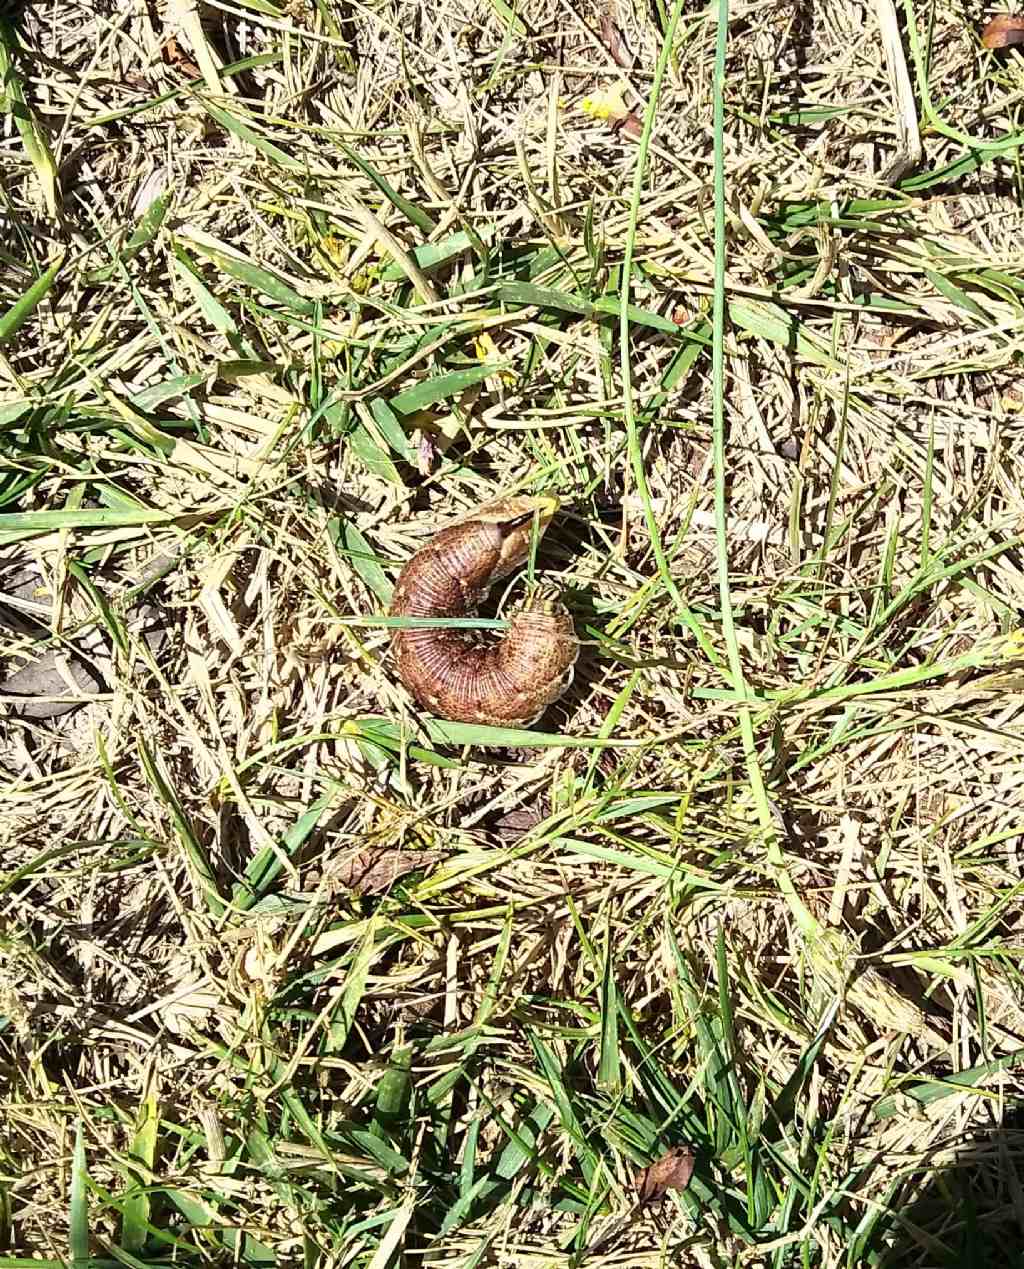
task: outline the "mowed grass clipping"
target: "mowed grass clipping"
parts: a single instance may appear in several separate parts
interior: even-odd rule
[[[1024,671],[1021,123],[1021,55],[983,49],[974,15],[904,4],[571,6],[534,0],[439,6],[267,0],[146,6],[74,1],[53,8],[9,3],[0,19],[0,711],[0,1266],[307,1265],[820,1267],[1014,1265],[1020,1262]],[[563,504],[527,573],[561,587],[583,645],[572,689],[529,731],[455,723],[421,714],[392,674],[387,607],[398,568],[442,524],[495,495],[554,494]],[[501,582],[472,628],[499,636],[526,583]],[[651,1165],[693,1157],[692,1177],[650,1194]]]

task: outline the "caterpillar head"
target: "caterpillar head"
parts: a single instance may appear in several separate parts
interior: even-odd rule
[[[542,536],[559,507],[559,500],[550,496],[516,495],[497,500],[476,508],[464,522],[486,525],[493,531],[498,560],[491,573],[492,580],[502,577],[521,565],[528,559],[534,537]]]

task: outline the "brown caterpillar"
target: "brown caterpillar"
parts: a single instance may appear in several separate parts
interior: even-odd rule
[[[438,627],[398,628],[392,637],[399,678],[425,708],[450,720],[506,726],[531,726],[570,685],[579,649],[571,616],[554,592],[539,592],[513,617],[502,640],[483,647],[464,629]],[[535,522],[541,535],[559,506],[555,498],[516,496],[483,505],[461,521],[442,530],[408,560],[395,584],[389,615],[427,618],[472,616],[494,582],[527,561]]]

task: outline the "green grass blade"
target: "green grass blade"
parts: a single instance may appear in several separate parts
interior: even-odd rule
[[[217,106],[197,93],[194,98],[212,119],[241,140],[252,147],[262,156],[285,170],[304,171],[305,165],[259,134],[228,111]]]
[[[159,1107],[150,1074],[149,1086],[137,1114],[134,1134],[128,1153],[142,1165],[144,1178],[152,1174],[155,1160],[159,1125]],[[135,1193],[126,1195],[122,1202],[122,1228],[121,1245],[128,1252],[141,1250],[147,1239],[151,1205],[148,1191],[144,1185],[138,1187]]]
[[[173,198],[170,194],[164,193],[159,195],[139,219],[124,245],[117,253],[117,258],[115,262],[91,272],[87,277],[88,283],[95,285],[110,280],[123,266],[137,255],[155,239],[165,219]]]
[[[49,292],[62,266],[63,258],[48,267],[44,272],[28,289],[0,318],[0,346],[10,341],[20,328],[32,315]]]
[[[365,160],[350,147],[342,143],[339,147],[354,165],[362,172],[409,221],[425,235],[431,235],[436,230],[436,224],[429,214],[396,191],[391,185],[369,162]],[[396,270],[397,274],[401,274],[401,270]]]
[[[400,420],[385,400],[379,397],[373,399],[369,404],[370,414],[376,427],[391,449],[404,461],[411,466],[415,466],[417,462],[417,450],[410,440]]]
[[[619,1046],[619,1005],[614,973],[614,960],[610,930],[606,933],[603,963],[600,1003],[601,1031],[598,1073],[598,1086],[611,1096],[617,1096],[621,1090],[621,1064]]]
[[[414,386],[399,393],[390,399],[389,404],[392,410],[405,414],[410,414],[457,396],[487,379],[497,375],[508,368],[509,362],[488,363],[450,372],[424,380]]]
[[[617,748],[644,746],[646,742],[636,742],[605,738],[572,737],[557,733],[477,724],[454,722],[437,718],[424,719],[424,726],[431,739],[442,744],[514,747]]]
[[[498,946],[495,951],[488,982],[479,1006],[473,1019],[473,1026],[483,1026],[497,1007],[500,983],[507,963],[511,943],[513,923],[513,913],[510,909],[503,924]]]
[[[465,231],[460,231],[437,242],[424,243],[412,249],[409,253],[415,264],[421,271],[428,272],[439,269],[475,249],[480,239],[478,234],[476,239]],[[389,264],[384,267],[381,273],[382,280],[393,282],[402,280],[405,276],[399,265]],[[489,236],[486,226],[481,226],[480,232]]]
[[[218,301],[200,277],[196,268],[186,254],[179,246],[175,245],[174,254],[171,260],[173,271],[191,293],[198,304],[203,314],[213,327],[224,336],[237,337],[236,322],[225,307]]]
[[[386,1138],[393,1138],[405,1120],[408,1113],[412,1089],[411,1072],[412,1046],[403,1046],[394,1051],[389,1061],[387,1070],[378,1084],[373,1125],[374,1131]]]
[[[733,687],[742,698],[749,697],[734,622],[729,570],[729,547],[727,523],[725,394],[724,389],[724,341],[727,306],[725,292],[726,242],[724,128],[725,72],[729,14],[728,0],[718,0],[717,6],[713,101],[714,161],[714,256],[712,348],[712,410],[716,551],[722,626]],[[803,933],[814,937],[820,928],[797,893],[785,865],[758,758],[749,706],[743,705],[739,712],[739,723],[748,776],[761,827],[765,835],[768,859],[775,871],[777,881]]]
[[[629,303],[623,309],[623,301],[617,296],[605,296],[591,301],[555,289],[522,282],[502,283],[498,288],[499,297],[508,302],[569,313],[593,320],[601,316],[622,318],[623,312],[630,323],[677,336],[682,333],[678,325],[660,314]]]
[[[194,833],[190,823],[158,760],[153,757],[144,741],[140,738],[137,743],[142,766],[151,785],[170,814],[189,865],[210,910],[214,916],[220,916],[224,910],[224,904],[219,894],[215,875],[207,855]]]
[[[552,1050],[535,1032],[531,1031],[530,1038],[544,1077],[552,1095],[562,1126],[574,1143],[586,1180],[590,1183],[598,1165],[597,1156],[586,1140],[586,1135],[574,1108],[574,1100],[563,1077],[563,1069]]]
[[[41,126],[26,100],[23,83],[17,64],[21,51],[13,25],[5,16],[0,15],[0,110],[13,116],[26,154],[34,168],[42,190],[48,214],[52,219],[58,216],[58,175],[53,155]]]
[[[709,659],[716,663],[717,657],[699,624],[692,617],[671,573],[665,553],[657,517],[654,511],[641,448],[632,388],[632,351],[629,331],[633,310],[630,299],[636,231],[647,158],[660,91],[682,9],[682,0],[675,0],[659,55],[641,137],[631,199],[629,228],[625,245],[619,306],[620,373],[623,392],[623,419],[630,465],[643,508],[645,521],[661,581],[674,604]]]
[[[874,1108],[874,1117],[882,1119],[905,1113],[902,1097],[911,1097],[922,1106],[928,1106],[952,1096],[963,1095],[965,1090],[974,1088],[987,1078],[1005,1070],[1012,1070],[1024,1066],[1024,1048],[1018,1048],[998,1058],[954,1073],[941,1080],[928,1080],[902,1086],[897,1096],[883,1098]],[[999,1099],[998,1090],[987,1096]]]
[[[347,445],[364,466],[375,476],[390,483],[404,488],[405,484],[396,466],[388,454],[377,442],[362,423],[356,422],[351,427],[346,436]]]
[[[267,296],[291,311],[302,316],[311,316],[316,310],[316,303],[301,296],[286,282],[273,272],[252,262],[215,248],[196,239],[189,238],[188,242],[192,248],[208,258],[223,272],[249,289]]]
[[[328,805],[332,800],[332,795],[328,794],[314,802],[296,821],[290,830],[286,833],[277,849],[266,847],[255,856],[246,869],[242,878],[235,886],[232,893],[232,906],[241,911],[251,909],[270,893],[274,882],[284,868],[284,859],[290,859],[310,837]]]
[[[493,10],[504,29],[517,37],[525,37],[528,33],[527,27],[523,21],[517,14],[512,6],[505,0],[486,0]]]
[[[82,1123],[80,1119],[76,1123],[75,1139],[72,1158],[69,1218],[69,1250],[72,1269],[89,1269],[90,1259],[90,1241],[87,1164]]]
[[[328,524],[328,532],[338,552],[346,558],[365,583],[385,607],[390,604],[393,588],[381,565],[377,554],[360,530],[351,521],[332,518]]]

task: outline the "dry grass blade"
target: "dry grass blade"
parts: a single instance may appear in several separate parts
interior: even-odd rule
[[[812,13],[774,6],[491,0],[486,4],[74,1],[4,6],[0,224],[0,683],[20,689],[0,712],[0,1262],[384,1264],[723,1263],[791,1269],[1003,1263],[1020,1244],[1016,1172],[1024,1091],[1024,1021],[1019,976],[1024,880],[1024,496],[1024,221],[1018,187],[1019,58],[984,51],[1015,32],[1013,14],[980,29],[950,7],[826,0]],[[399,568],[437,531],[489,497],[547,493],[562,503],[533,561],[534,580],[563,593],[582,645],[573,685],[535,728],[450,724],[419,712],[396,683],[385,612]],[[515,576],[495,587],[473,638],[504,630],[525,588]]]
[[[20,135],[25,152],[33,167],[40,186],[47,214],[52,218],[57,217],[59,208],[57,170],[51,149],[36,113],[27,102],[19,61],[22,53],[12,20],[0,13],[0,110],[12,117]]]
[[[919,164],[923,155],[914,93],[909,74],[894,0],[875,0],[875,8],[889,75],[895,97],[898,143],[897,151],[884,172],[884,179],[893,185]]]

